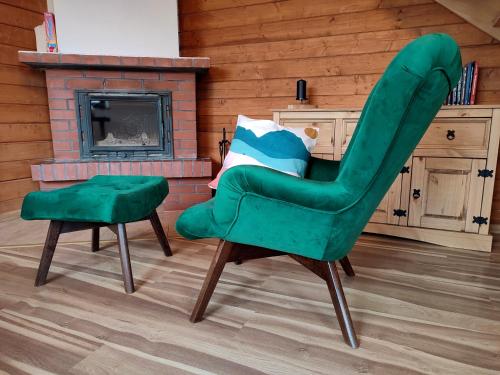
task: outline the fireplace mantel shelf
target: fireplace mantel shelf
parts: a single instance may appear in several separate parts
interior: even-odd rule
[[[53,53],[29,51],[18,51],[18,60],[34,68],[43,69],[74,69],[121,70],[160,71],[191,72],[206,72],[210,66],[210,58],[206,57],[185,57],[171,58],[149,57],[119,56],[96,55],[74,54]]]

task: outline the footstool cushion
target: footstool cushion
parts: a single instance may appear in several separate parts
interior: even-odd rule
[[[26,220],[34,220],[43,219],[63,221],[115,223],[126,223],[143,219],[149,215],[164,200],[168,193],[168,184],[165,178],[156,176],[110,176],[98,175],[85,182],[68,187],[50,191],[29,193],[24,200],[21,213],[21,217]]]

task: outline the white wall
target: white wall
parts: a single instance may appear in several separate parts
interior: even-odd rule
[[[177,5],[177,0],[48,0],[48,9],[55,14],[59,53],[66,53],[132,56],[170,57],[179,57]]]

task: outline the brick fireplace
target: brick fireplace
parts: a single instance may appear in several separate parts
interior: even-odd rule
[[[196,74],[208,70],[210,62],[208,58],[159,58],[42,53],[19,51],[19,60],[33,68],[45,70],[49,103],[50,120],[53,143],[54,158],[32,166],[32,179],[39,182],[42,190],[70,185],[87,179],[97,174],[154,175],[164,176],[169,180],[170,194],[161,207],[165,210],[180,210],[211,198],[211,192],[207,185],[210,180],[212,168],[210,159],[197,157],[196,120]],[[77,108],[78,93],[83,90],[87,92],[105,93],[168,93],[170,100],[169,108],[171,119],[171,153],[167,156],[132,156],[119,153],[110,157],[90,157],[82,151],[82,135],[79,122],[81,106]]]

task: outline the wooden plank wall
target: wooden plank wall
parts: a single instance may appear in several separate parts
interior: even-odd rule
[[[31,180],[30,166],[34,161],[52,156],[52,150],[48,108],[44,73],[35,71],[17,62],[17,50],[36,50],[35,38],[33,28],[43,22],[43,13],[46,8],[46,0],[0,0],[0,12],[2,16],[0,22],[0,212],[10,211],[19,208],[23,197],[27,192],[38,189],[38,184]]]
[[[218,145],[223,127],[233,132],[237,113],[256,117],[271,118],[271,108],[283,108],[294,102],[296,79],[303,78],[307,80],[312,103],[324,107],[362,107],[370,90],[394,55],[410,40],[423,34],[434,32],[449,33],[460,44],[464,62],[476,59],[480,64],[480,73],[478,99],[479,104],[500,103],[500,43],[432,0],[186,0],[180,0],[179,5],[181,56],[210,56],[213,65],[208,75],[201,78],[198,84],[198,126],[199,154],[219,161]],[[500,181],[496,182],[493,222],[500,224]],[[500,180],[500,173],[495,174]]]

